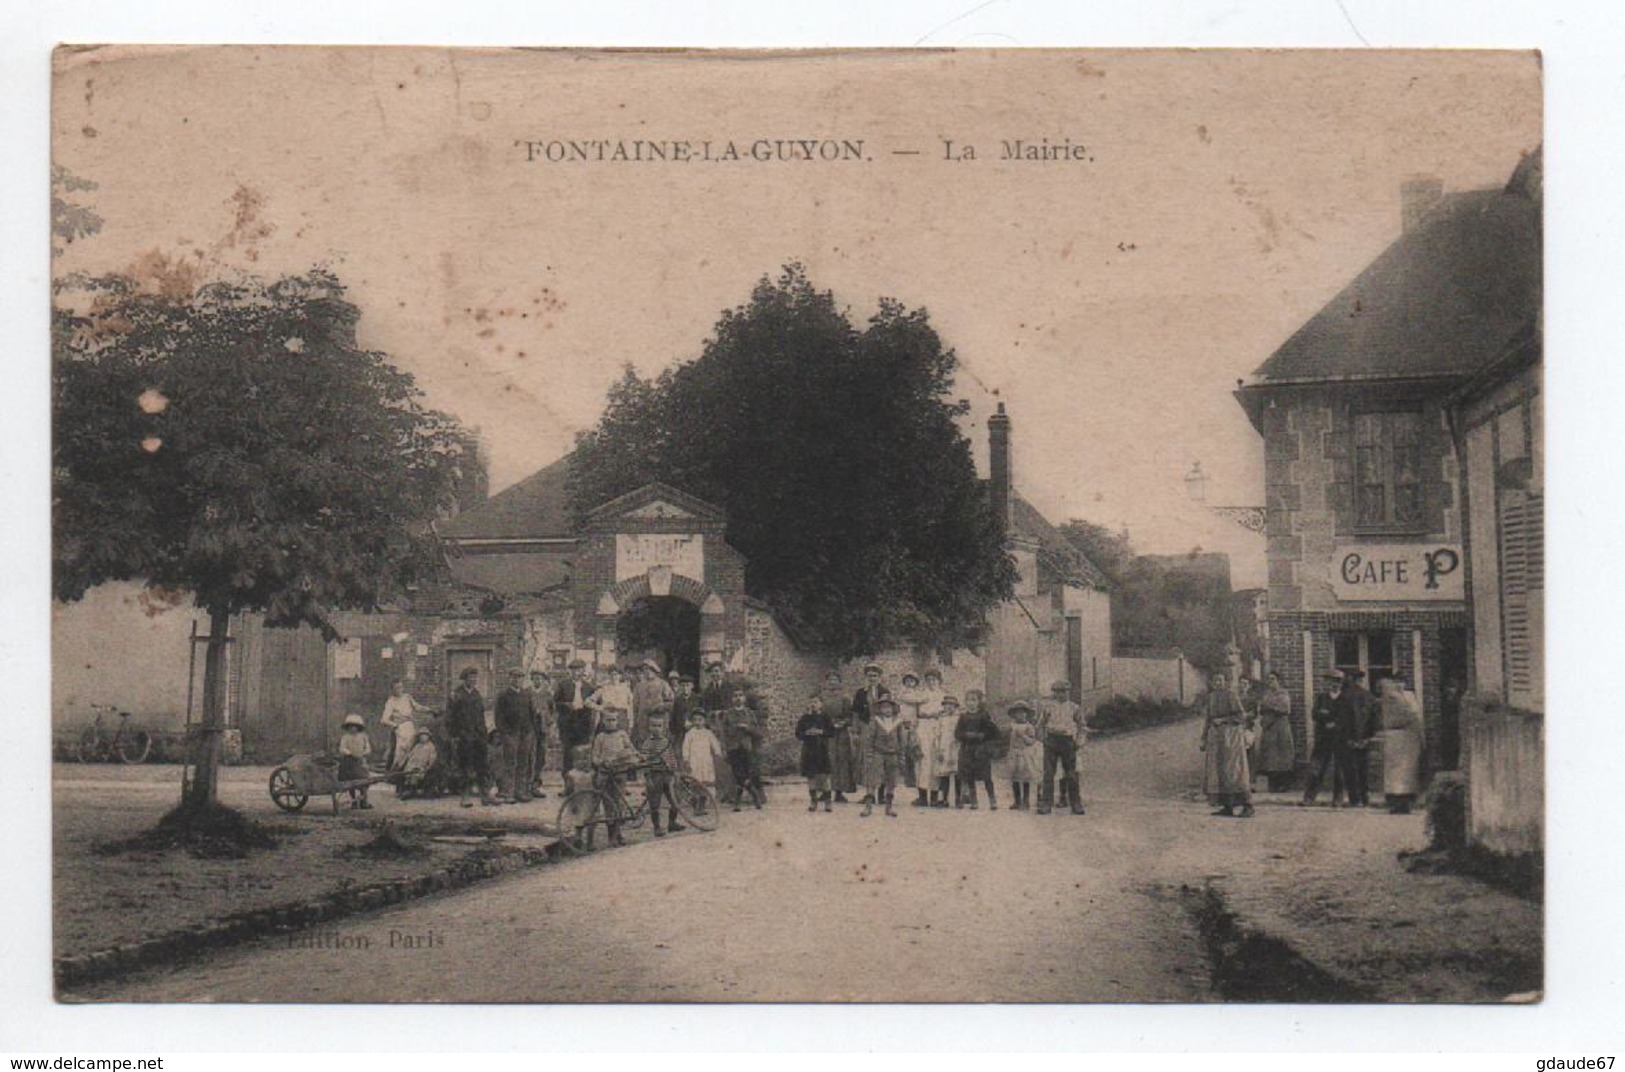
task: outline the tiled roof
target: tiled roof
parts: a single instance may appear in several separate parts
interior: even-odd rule
[[[1257,384],[1399,377],[1468,375],[1494,359],[1537,314],[1542,297],[1540,186],[1524,177],[1505,188],[1448,195],[1422,221],[1405,233],[1289,339],[1255,373]]]
[[[538,594],[559,588],[568,582],[571,576],[568,558],[560,554],[525,552],[503,552],[453,555],[448,558],[451,576],[461,584],[503,595]]]
[[[440,534],[446,537],[472,539],[545,539],[574,537],[577,533],[576,520],[570,501],[567,485],[572,455],[567,455],[440,526]]]
[[[1017,493],[1012,492],[1011,524],[1013,532],[1039,544],[1040,584],[1067,583],[1104,591],[1110,587],[1104,575],[1087,557],[1034,507]]]

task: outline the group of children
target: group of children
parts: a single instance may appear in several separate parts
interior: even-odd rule
[[[916,789],[915,807],[979,809],[981,787],[991,811],[999,807],[992,771],[995,760],[1004,759],[1011,788],[1013,810],[1032,810],[1032,784],[1039,781],[1042,790],[1037,810],[1042,815],[1053,809],[1055,776],[1060,773],[1063,797],[1074,813],[1083,814],[1076,764],[1077,750],[1087,730],[1081,709],[1067,698],[1071,687],[1060,681],[1052,689],[1052,701],[1039,709],[1022,700],[1008,706],[1009,728],[1003,728],[985,708],[981,691],[969,690],[963,708],[957,696],[929,692],[933,682],[940,687],[940,676],[928,670],[924,703],[913,698],[920,678],[906,673],[897,697],[878,685],[877,667],[870,667],[868,690],[860,690],[853,703],[832,703],[832,684],[812,694],[794,732],[801,745],[800,773],[807,780],[808,812],[831,811],[834,802],[847,802],[847,793],[863,791],[861,817],[869,817],[879,804],[887,816],[896,817],[895,792],[899,783]]]

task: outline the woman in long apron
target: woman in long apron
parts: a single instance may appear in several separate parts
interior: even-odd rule
[[[1199,702],[1205,717],[1201,748],[1205,754],[1204,773],[1204,791],[1217,807],[1212,815],[1251,818],[1254,813],[1251,797],[1251,779],[1245,735],[1247,716],[1239,697],[1230,689],[1227,675],[1221,672],[1213,675],[1209,690]]]
[[[1384,779],[1384,797],[1392,814],[1408,814],[1421,788],[1421,765],[1423,745],[1423,718],[1420,706],[1414,696],[1405,690],[1403,682],[1391,676],[1383,681],[1381,704],[1382,726],[1382,752]]]

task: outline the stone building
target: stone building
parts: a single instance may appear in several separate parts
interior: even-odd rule
[[[314,629],[267,629],[252,614],[235,621],[228,670],[228,723],[241,731],[245,754],[253,761],[278,761],[290,752],[333,748],[342,716],[354,710],[374,721],[394,681],[403,680],[419,702],[439,709],[467,666],[480,670],[482,690],[491,702],[510,669],[562,671],[577,657],[597,668],[646,658],[694,676],[713,659],[756,683],[773,737],[783,749],[803,700],[833,667],[855,688],[864,660],[844,664],[795,632],[769,605],[745,591],[745,559],[726,542],[726,518],[719,508],[676,488],[654,482],[577,517],[568,494],[569,455],[437,526],[445,562],[440,577],[415,589],[397,606],[370,613],[337,613],[331,619],[343,639],[329,643]],[[1110,601],[1104,576],[1015,488],[1010,421],[1001,408],[990,423],[990,494],[996,496],[1019,577],[1013,597],[992,610],[979,644],[957,651],[896,650],[876,654],[894,683],[903,670],[937,666],[950,691],[983,690],[997,710],[1012,699],[1047,697],[1052,681],[1066,680],[1081,703],[1091,708],[1113,694]],[[375,728],[376,747],[387,742]]]
[[[1332,668],[1365,670],[1372,684],[1397,674],[1420,699],[1426,716],[1426,765],[1435,771],[1460,765],[1463,739],[1458,696],[1472,685],[1495,641],[1470,609],[1463,405],[1482,378],[1530,341],[1540,304],[1540,201],[1519,186],[1445,194],[1437,180],[1419,179],[1403,184],[1401,233],[1391,246],[1280,347],[1235,394],[1261,436],[1265,454],[1269,658],[1294,696],[1294,727],[1301,752],[1312,744],[1305,717],[1321,674]]]

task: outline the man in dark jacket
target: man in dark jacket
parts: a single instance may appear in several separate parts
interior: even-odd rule
[[[448,702],[446,723],[449,735],[456,746],[457,760],[463,779],[461,807],[472,807],[470,793],[477,783],[483,805],[497,804],[491,793],[488,748],[488,730],[486,725],[484,699],[477,687],[478,671],[470,666],[460,674],[460,683]]]
[[[1334,668],[1324,675],[1325,689],[1316,695],[1310,714],[1313,731],[1313,746],[1309,773],[1302,804],[1313,805],[1328,772],[1331,776],[1333,807],[1340,804],[1346,787],[1348,742],[1345,730],[1350,711],[1344,695],[1344,674]]]
[[[856,722],[860,725],[868,721],[875,706],[880,700],[891,698],[891,693],[883,683],[883,668],[877,664],[871,663],[864,667],[865,684],[854,695],[851,711]]]
[[[1345,737],[1349,806],[1364,807],[1369,805],[1368,775],[1369,745],[1374,733],[1379,703],[1364,684],[1365,672],[1351,669],[1341,698],[1345,707],[1342,725]]]
[[[569,664],[570,675],[560,680],[554,691],[554,714],[557,721],[561,752],[561,770],[571,769],[577,747],[589,744],[591,739],[593,712],[587,702],[592,690],[586,681],[586,663],[577,658]]]
[[[503,739],[499,753],[498,782],[499,800],[516,803],[528,802],[533,799],[532,789],[534,782],[534,733],[535,711],[532,695],[526,685],[524,670],[516,669],[511,670],[509,686],[498,696],[495,708],[496,727]]]

